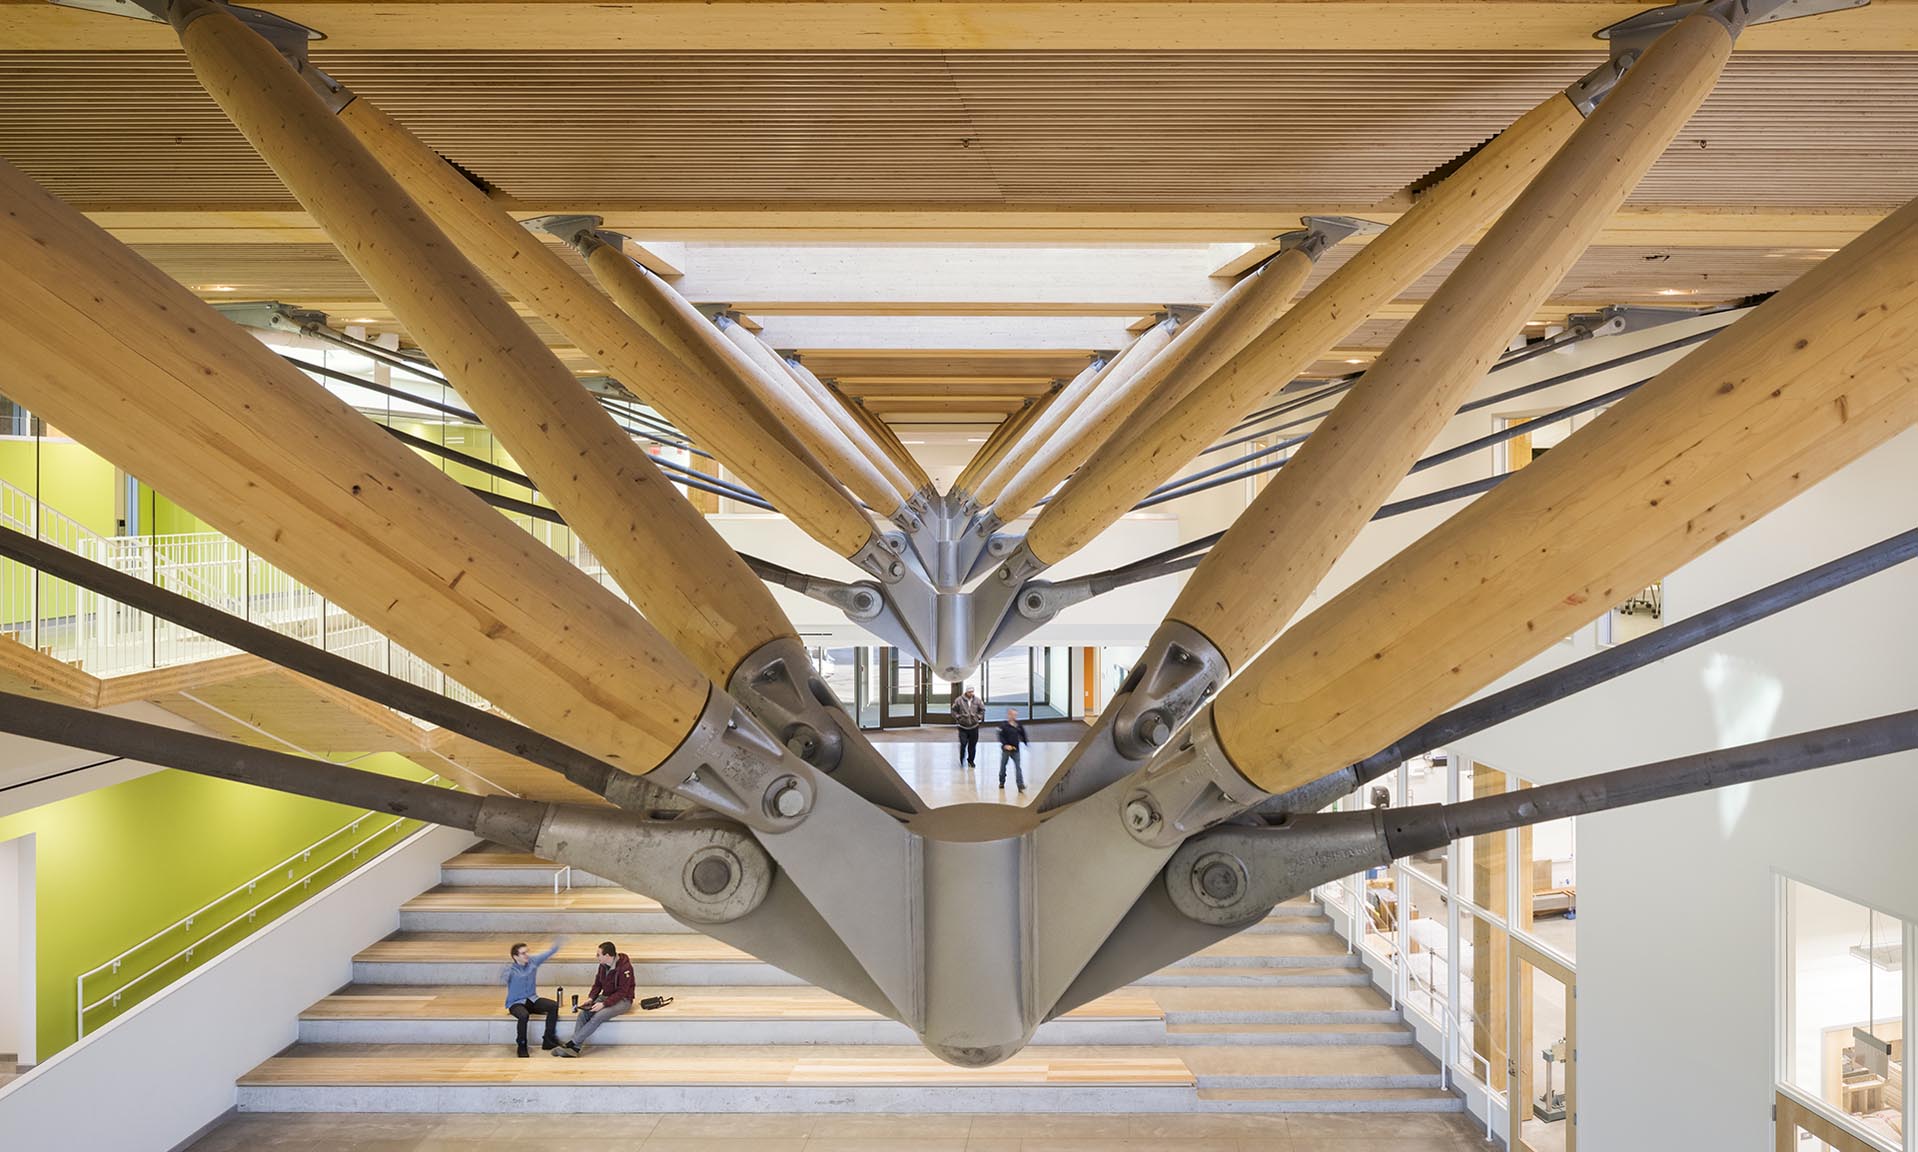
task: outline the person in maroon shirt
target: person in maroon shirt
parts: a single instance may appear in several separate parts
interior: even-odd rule
[[[557,1057],[575,1057],[581,1054],[583,1044],[602,1024],[632,1010],[635,999],[635,974],[629,958],[618,950],[611,941],[599,944],[597,956],[599,968],[587,1000],[579,1006],[570,1041],[552,1050]]]

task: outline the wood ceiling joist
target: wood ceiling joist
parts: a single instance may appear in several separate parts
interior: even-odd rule
[[[397,47],[419,50],[477,50],[509,43],[531,50],[564,50],[592,44],[612,48],[670,43],[693,50],[962,49],[1275,49],[1306,42],[1330,49],[1447,50],[1493,45],[1512,51],[1589,49],[1592,31],[1642,10],[1643,5],[1613,2],[1557,3],[1547,0],[1295,0],[1252,4],[1239,0],[1191,0],[1170,13],[1163,5],[1135,0],[1051,0],[1014,4],[982,0],[915,0],[794,4],[773,0],[734,0],[717,21],[711,3],[669,0],[613,5],[566,0],[513,0],[479,5],[448,0],[423,0],[399,6],[367,0],[309,0],[274,5],[276,13],[324,30],[338,48]],[[1879,0],[1866,9],[1753,29],[1744,51],[1918,49],[1918,10],[1900,0]],[[86,13],[9,0],[0,4],[0,42],[30,49],[150,50],[168,46],[168,30],[131,21],[103,21]]]

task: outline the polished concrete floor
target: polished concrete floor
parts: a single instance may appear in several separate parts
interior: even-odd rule
[[[248,1114],[233,1116],[194,1145],[191,1152],[234,1152],[271,1147],[279,1152],[517,1152],[536,1147],[589,1147],[598,1152],[1463,1152],[1488,1148],[1481,1129],[1462,1116],[1268,1115],[780,1115],[486,1116]]]
[[[1061,741],[1035,741],[1023,747],[1021,757],[1027,789],[1022,795],[1017,789],[1017,774],[1008,771],[1005,788],[998,787],[999,750],[990,731],[984,734],[977,752],[977,766],[970,769],[959,766],[956,732],[951,732],[949,741],[878,741],[878,749],[923,799],[932,806],[982,802],[1021,804],[1029,803],[1051,772],[1068,756],[1075,745]]]

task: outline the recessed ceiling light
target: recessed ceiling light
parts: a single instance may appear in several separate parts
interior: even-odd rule
[[[906,440],[902,440],[902,443],[908,445],[923,445],[927,443],[925,440],[914,440],[908,439]]]
[[[219,284],[199,286],[195,291],[208,292],[232,292],[237,290],[234,286]]]
[[[1366,362],[1364,358],[1347,358],[1344,362],[1348,364],[1355,365],[1362,364]]]
[[[367,317],[362,317],[358,318],[352,318],[347,322],[358,324],[368,324],[377,322],[375,318]]]
[[[971,437],[966,438],[965,442],[970,443],[983,443],[986,438],[980,437]]]
[[[1687,289],[1668,288],[1659,290],[1658,294],[1662,296],[1677,296],[1694,294],[1695,290]]]

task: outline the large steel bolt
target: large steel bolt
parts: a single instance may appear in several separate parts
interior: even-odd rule
[[[818,751],[820,742],[817,732],[809,726],[801,724],[785,742],[786,748],[796,756],[809,761]]]
[[[1242,896],[1247,879],[1241,862],[1225,854],[1213,853],[1201,858],[1194,867],[1194,881],[1196,892],[1203,901],[1215,907],[1225,907],[1235,902]]]
[[[1128,827],[1135,832],[1143,832],[1149,829],[1159,821],[1159,815],[1151,803],[1143,798],[1131,800],[1125,807],[1123,814]]]
[[[1164,744],[1172,734],[1166,713],[1158,709],[1151,709],[1142,714],[1135,725],[1135,734],[1140,741],[1149,746],[1155,748]]]
[[[798,779],[789,775],[778,779],[767,791],[767,805],[775,815],[786,818],[793,818],[805,813],[807,805],[807,797]]]
[[[709,856],[694,863],[691,874],[691,886],[699,895],[714,896],[722,892],[732,883],[733,871],[726,861],[715,856]]]

